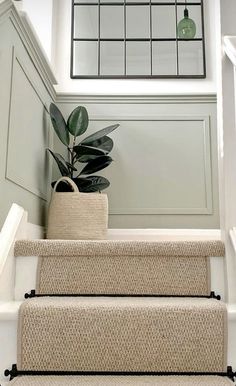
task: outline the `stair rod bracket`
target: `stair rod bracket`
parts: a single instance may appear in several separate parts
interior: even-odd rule
[[[220,295],[216,295],[214,291],[211,291],[210,294],[210,298],[213,298],[217,300],[221,300],[221,296]]]
[[[184,297],[189,298],[191,297],[196,298],[208,298],[212,299],[221,300],[221,296],[220,295],[216,295],[214,291],[211,291],[209,296],[199,295],[169,295],[149,294],[36,294],[36,290],[34,289],[29,292],[25,294],[23,298],[28,299],[36,297],[43,297],[47,296],[58,297],[102,297],[100,296],[107,297],[158,297],[156,298],[161,297],[167,298],[165,297],[186,298]]]
[[[36,296],[36,291],[35,290],[31,290],[29,293],[25,293],[24,297],[25,299],[32,298]]]
[[[233,381],[234,383],[236,376],[236,372],[233,372],[232,367],[233,366],[227,366],[227,377]]]
[[[11,370],[7,369],[5,370],[4,374],[6,377],[10,376],[10,381],[14,379],[13,378],[17,377],[18,375],[17,365],[15,363],[14,365],[13,363],[12,368]]]

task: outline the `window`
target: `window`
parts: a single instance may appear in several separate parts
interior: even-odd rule
[[[71,51],[71,78],[202,78],[206,77],[204,34],[203,0],[89,0],[72,0],[72,28]],[[189,24],[192,20],[194,32],[189,31]]]

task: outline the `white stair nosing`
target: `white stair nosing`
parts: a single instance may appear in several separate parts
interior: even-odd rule
[[[7,302],[0,302],[0,321],[14,321],[18,319],[18,313],[20,306],[22,303],[22,301],[9,301]]]

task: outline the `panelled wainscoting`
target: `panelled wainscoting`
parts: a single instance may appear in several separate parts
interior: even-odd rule
[[[22,19],[16,11],[12,1],[6,1],[0,4],[0,35],[5,38],[0,40],[0,81],[1,85],[0,94],[1,115],[0,140],[0,175],[1,197],[0,222],[0,228],[13,201],[26,207],[30,214],[31,220],[38,224],[44,224],[44,210],[48,198],[50,173],[51,166],[46,155],[46,147],[51,146],[52,140],[52,132],[49,128],[50,120],[47,112],[50,102],[55,99],[55,92],[53,86],[56,81],[49,67],[33,34],[30,34],[26,24],[26,16]]]
[[[107,191],[109,197],[110,213],[110,228],[117,228],[193,228],[219,228],[218,199],[217,153],[216,106],[216,95],[121,96],[100,96],[90,96],[59,94],[56,102],[66,118],[77,105],[84,105],[88,110],[90,118],[90,125],[86,135],[111,124],[119,123],[120,127],[111,135],[115,143],[112,155],[114,163],[102,173],[110,180],[111,185]],[[57,140],[55,147],[59,152],[63,151]]]
[[[31,221],[42,225],[45,221],[43,213],[50,195],[50,164],[45,149],[51,146],[53,131],[50,127],[50,121],[47,111],[51,101],[56,102],[66,118],[76,105],[86,105],[90,116],[90,126],[87,134],[115,122],[120,123],[120,128],[111,134],[115,144],[112,155],[114,159],[113,164],[102,173],[110,179],[111,185],[107,191],[110,205],[110,228],[219,228],[216,108],[216,94],[158,95],[158,89],[156,95],[92,95],[68,94],[57,93],[54,88],[56,80],[41,48],[25,15],[20,17],[11,1],[7,0],[0,4],[0,34],[6,38],[0,41],[1,88],[0,95],[2,124],[1,128],[0,159],[1,208],[0,213],[1,226],[13,201],[28,209]],[[54,140],[55,151],[63,151],[56,137]],[[59,176],[54,163],[54,178]]]

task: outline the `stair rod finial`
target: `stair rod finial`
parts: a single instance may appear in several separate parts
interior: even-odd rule
[[[236,372],[233,372],[232,367],[233,366],[227,366],[227,374],[228,378],[232,380],[234,382],[235,382],[236,374]]]
[[[36,291],[35,290],[31,290],[29,293],[25,293],[24,298],[26,299],[35,297],[36,293]]]
[[[18,376],[18,373],[17,366],[18,365],[14,364],[13,363],[12,368],[11,370],[7,369],[5,370],[4,374],[6,377],[10,376],[10,381],[14,378]]]

